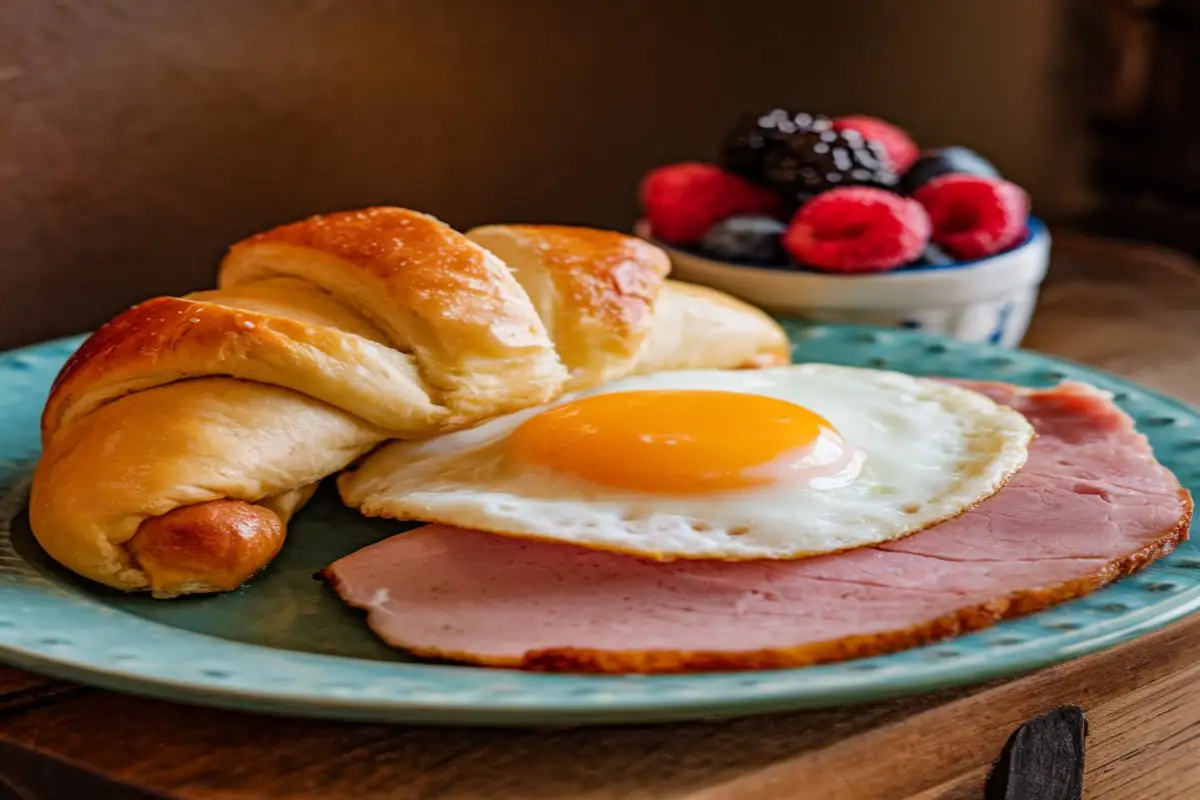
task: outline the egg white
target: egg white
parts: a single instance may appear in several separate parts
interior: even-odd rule
[[[390,443],[338,481],[344,501],[367,515],[441,523],[510,535],[552,540],[657,559],[792,559],[879,543],[910,534],[963,512],[993,494],[1024,464],[1034,430],[1022,415],[972,391],[945,383],[892,372],[821,364],[804,364],[749,371],[704,370],[658,373],[626,379],[426,441]],[[854,481],[831,488],[805,488],[783,483],[704,495],[665,495],[610,488],[506,458],[507,437],[524,421],[549,408],[587,395],[651,389],[704,389],[759,394],[791,401],[825,417],[865,457]],[[753,423],[730,419],[730,425]]]

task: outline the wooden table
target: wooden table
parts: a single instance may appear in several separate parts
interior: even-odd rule
[[[868,706],[712,723],[544,732],[428,729],[297,721],[179,706],[53,682],[11,669],[0,672],[0,799],[177,797],[366,798],[687,798],[694,800],[777,798],[955,800],[980,798],[985,774],[1015,727],[1047,709],[1067,703],[1084,707],[1090,720],[1085,796],[1107,800],[1159,800],[1200,797],[1200,623],[1197,617],[1113,650],[1004,682]],[[1106,368],[1195,403],[1200,401],[1200,266],[1185,257],[1154,248],[1059,236],[1052,275],[1026,346]]]

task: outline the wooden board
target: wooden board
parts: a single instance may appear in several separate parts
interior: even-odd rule
[[[1121,647],[1009,681],[866,706],[712,723],[549,732],[472,731],[297,721],[180,706],[54,683],[12,670],[0,670],[0,800],[16,798],[447,798],[535,798],[741,800],[788,798],[915,800],[979,800],[990,767],[1013,731],[1025,721],[1061,704],[1081,706],[1089,717],[1084,798],[1138,800],[1200,797],[1200,619],[1196,617]],[[1059,236],[1051,279],[1026,345],[1118,372],[1192,402],[1200,402],[1200,266],[1181,256],[1152,248]]]

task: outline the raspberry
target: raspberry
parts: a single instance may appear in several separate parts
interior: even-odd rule
[[[792,258],[804,264],[831,272],[856,273],[890,270],[912,262],[919,256],[929,240],[930,222],[924,210],[917,202],[883,190],[869,187],[848,187],[828,191],[817,196],[802,206],[792,220],[783,239],[784,247]]]
[[[698,244],[716,223],[735,215],[758,214],[775,215],[782,212],[782,200],[777,194],[712,165],[690,162],[659,167],[646,174],[640,188],[641,202],[654,237],[669,244],[690,245]]]
[[[918,158],[919,151],[917,145],[907,133],[900,128],[884,120],[864,115],[853,115],[833,119],[833,127],[834,131],[856,130],[866,141],[874,141],[881,145],[887,155],[892,170],[898,174],[907,171]]]
[[[926,208],[932,223],[932,241],[960,259],[982,258],[1002,251],[1019,243],[1026,236],[1029,205],[1028,196],[1018,185],[1002,179],[962,174],[949,174],[931,180],[915,193],[914,199]]]

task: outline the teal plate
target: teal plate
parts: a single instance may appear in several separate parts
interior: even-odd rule
[[[342,556],[403,529],[399,524],[364,519],[341,506],[333,492],[322,491],[292,524],[284,554],[250,585],[227,595],[161,602],[104,590],[74,578],[46,558],[33,542],[24,513],[27,478],[39,451],[38,419],[50,382],[79,337],[0,354],[0,483],[5,499],[0,510],[0,658],[13,665],[83,683],[174,700],[286,714],[371,721],[523,726],[647,722],[738,715],[862,702],[1011,675],[1118,644],[1200,608],[1200,547],[1190,542],[1145,571],[1081,599],[974,634],[893,655],[793,670],[672,676],[549,675],[418,662],[383,646],[369,633],[360,614],[342,606],[312,573]],[[1040,387],[1075,378],[1109,390],[1149,437],[1159,458],[1194,492],[1200,492],[1200,415],[1174,400],[1092,369],[1030,353],[948,341],[922,333],[788,323],[796,361],[814,360],[895,369],[911,373],[993,379]]]

